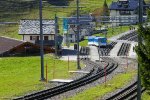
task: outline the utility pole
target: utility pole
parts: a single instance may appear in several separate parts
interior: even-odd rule
[[[44,75],[44,60],[43,53],[44,55],[43,46],[43,32],[42,25],[43,27],[42,18],[42,0],[40,0],[39,3],[39,13],[40,27],[40,49],[41,63],[41,81],[44,81],[45,80]]]
[[[77,15],[77,69],[81,69],[80,64],[79,50],[79,0],[76,0],[77,8],[77,13],[76,11]]]
[[[138,73],[137,80],[138,78],[137,91],[137,100],[141,100],[141,82],[140,69],[140,65],[138,62]],[[143,0],[139,0],[139,24],[142,25],[143,21]],[[141,42],[141,38],[138,34],[138,46],[140,46],[142,41]]]
[[[58,37],[57,33],[58,29],[57,25],[58,26],[57,20],[59,19],[57,17],[55,13],[55,56],[57,59],[57,50],[58,52],[57,48],[58,50],[57,46],[59,44],[57,44],[58,42],[57,35]]]

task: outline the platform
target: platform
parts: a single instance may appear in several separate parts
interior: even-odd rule
[[[100,60],[98,50],[96,46],[89,46],[90,48],[90,58],[93,62],[94,61]]]
[[[117,57],[117,55],[121,47],[122,43],[123,42],[117,42],[117,43],[114,47],[110,52],[110,56],[113,57]]]
[[[87,74],[91,72],[86,71],[69,71],[69,73],[80,73]]]
[[[136,58],[137,57],[136,53],[134,49],[135,46],[139,44],[137,43],[132,43],[129,51],[129,56],[128,54],[129,58]]]
[[[68,83],[73,81],[74,80],[64,79],[52,79],[54,80],[50,80],[49,82],[53,82],[62,83]]]

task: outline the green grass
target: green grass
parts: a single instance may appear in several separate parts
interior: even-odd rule
[[[6,26],[1,25],[0,28],[0,36],[5,36],[13,38],[20,39],[21,41],[22,36],[20,35],[18,35],[18,30],[19,26],[17,25],[4,25]]]
[[[146,91],[142,94],[142,100],[150,100],[150,92]]]
[[[36,56],[32,57],[14,57],[4,58],[0,58],[0,95],[0,99],[5,98],[9,98],[22,95],[36,90],[40,90],[45,88],[47,84],[44,82],[40,82],[40,57]],[[55,68],[55,70],[54,78],[66,78],[70,77],[70,76],[68,72],[67,63],[66,61],[56,60],[55,61],[55,67],[54,66],[54,58],[51,56],[47,56],[49,55],[45,56],[45,66],[47,61],[48,71],[48,80],[49,80],[53,78],[53,69]],[[70,62],[70,70],[75,70],[76,68],[76,62]]]
[[[125,73],[121,73],[117,75],[111,80],[106,83],[108,85],[104,86],[106,85],[104,84],[93,87],[90,88],[80,93],[79,93],[76,95],[70,98],[64,100],[98,100],[96,99],[100,98],[107,93],[111,92],[119,88],[121,88],[121,87],[126,85],[133,77],[134,75],[135,77],[136,71],[132,69],[127,69],[129,70]]]
[[[80,46],[87,46],[88,44],[88,40],[86,39],[80,42]]]
[[[4,21],[9,21],[7,20],[11,21],[14,20],[12,21],[17,21],[21,19],[22,18],[38,18],[39,14],[38,7],[38,2],[37,2],[35,7],[32,7],[28,9],[27,8],[23,8],[18,10],[13,9],[13,6],[15,6],[19,8],[18,1],[14,1],[17,3],[13,5],[9,2],[4,2],[3,6],[4,5],[7,6],[1,9],[2,12],[0,14],[4,16],[6,14],[5,10],[9,10],[7,12],[12,16],[8,17],[7,16],[2,18],[1,20]],[[72,0],[71,2],[70,0],[68,7],[66,8],[53,8],[50,6],[56,6],[51,4],[45,2],[44,4],[43,2],[43,18],[54,18],[55,13],[56,14],[60,17],[72,16],[70,15],[75,14],[76,14],[75,9],[76,11],[76,0]],[[101,8],[103,6],[104,0],[98,1],[100,0],[92,0],[94,1],[88,0],[80,0],[79,4],[80,6],[84,6],[85,7],[80,9],[80,14],[87,14],[92,12],[93,11],[97,8]],[[24,14],[19,16],[16,14],[12,14],[14,13],[22,13]],[[111,0],[107,0],[108,6],[111,2]],[[8,6],[11,6],[12,8],[11,10]],[[30,3],[29,1],[27,5],[30,5]],[[21,0],[24,1],[26,0]]]
[[[107,36],[109,39],[111,37],[119,34],[125,32],[129,30],[129,26],[121,26],[123,27],[120,26],[112,28],[110,27],[109,29],[108,27]],[[105,37],[105,34],[99,33],[95,34],[94,35],[94,36],[98,36]]]
[[[39,12],[38,7],[33,7],[29,9],[21,9],[19,10],[9,9],[9,6],[13,6],[11,4],[7,3],[2,5],[5,5],[4,12],[2,8],[1,11],[3,12],[0,12],[0,16],[2,15],[1,19],[0,20],[3,21],[19,21],[21,19],[35,19],[39,18]],[[73,16],[71,15],[76,14],[75,10],[77,9],[75,8],[70,8],[72,7],[76,7],[76,0],[72,0],[74,1],[71,1],[68,7],[69,8],[51,8],[52,5],[53,7],[53,5],[46,3],[43,4],[43,19],[54,19],[55,14],[57,14],[58,17],[64,17]],[[80,14],[87,14],[92,13],[90,12],[94,11],[94,9],[102,7],[104,0],[100,1],[102,0],[92,0],[94,1],[88,0],[80,0],[80,6],[84,6],[86,8],[81,8],[80,10]],[[20,39],[21,39],[21,36],[18,36],[18,26],[6,26],[8,25],[4,26],[0,25],[0,36],[6,36],[15,38]],[[59,19],[59,24],[60,24],[59,26],[61,30],[60,32],[62,33],[62,19]],[[21,15],[14,14],[15,13],[25,13]],[[111,2],[111,0],[107,0],[108,4],[112,3]],[[7,9],[8,11],[8,15],[5,15],[6,11]],[[18,2],[20,1],[16,1],[16,3]],[[38,5],[39,4],[35,5],[38,6]],[[25,0],[21,0],[23,1]]]

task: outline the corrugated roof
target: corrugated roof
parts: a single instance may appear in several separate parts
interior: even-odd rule
[[[20,34],[40,34],[40,21],[38,19],[30,20],[31,19],[27,20],[26,19],[24,20],[20,20],[19,33]],[[43,34],[55,34],[55,24],[54,26],[55,22],[54,20],[43,20]]]
[[[138,0],[128,0],[128,4],[126,5],[127,4],[123,4],[120,2],[112,2],[112,3],[109,8],[111,10],[133,10],[137,9],[138,5]]]

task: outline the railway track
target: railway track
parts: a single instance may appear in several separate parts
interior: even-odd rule
[[[133,100],[137,98],[137,81],[133,83],[132,84],[125,88],[121,91],[118,93],[117,93],[110,97],[105,100]],[[141,92],[142,92],[146,89],[142,87]]]
[[[89,55],[90,49],[89,47],[81,47],[80,50],[80,55]]]
[[[108,46],[104,47],[100,47],[100,49],[98,46],[98,51],[100,56],[109,56],[109,54],[111,50],[117,43],[118,42],[111,42]]]
[[[136,35],[131,37],[131,38],[128,39],[128,41],[131,41],[138,42],[138,35],[136,33]]]
[[[104,70],[98,66],[100,65],[98,64],[97,64],[89,60],[82,59],[83,62],[92,66],[93,66],[93,70],[88,74],[74,81],[67,83],[64,84],[56,87],[41,91],[37,92],[32,94],[26,95],[25,96],[14,99],[15,100],[30,100],[28,99],[32,100],[37,99],[35,100],[40,100],[50,98],[57,95],[73,89],[77,88],[81,86],[83,86],[92,82],[104,76],[105,74],[104,75]],[[106,72],[108,74],[112,72],[113,70],[117,68],[118,64],[112,61],[112,62],[107,63]]]
[[[117,56],[127,56],[130,48],[131,44],[127,43],[122,43],[121,48],[120,48],[118,53]]]
[[[138,37],[137,32],[133,32],[128,34],[121,36],[123,37],[118,38],[118,40],[125,40],[137,42],[138,41]]]

